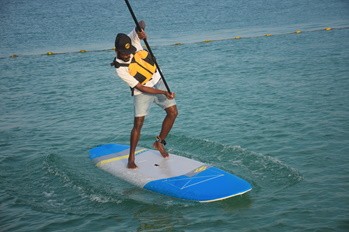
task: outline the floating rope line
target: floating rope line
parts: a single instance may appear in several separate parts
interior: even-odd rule
[[[215,40],[206,40],[199,42],[194,42],[197,43],[207,43],[221,41],[232,40],[247,39],[263,37],[267,37],[283,35],[296,34],[300,34],[304,31],[298,30],[295,31],[290,33],[279,33],[274,35],[270,33],[267,33],[263,35],[251,36],[242,37],[240,36],[236,36],[232,38],[219,39]],[[311,30],[305,31],[304,32],[308,32],[325,31],[331,31],[336,29],[338,30],[349,29],[349,27],[345,27],[337,28],[325,27],[327,28]],[[172,45],[184,45],[184,43],[176,43]]]
[[[274,36],[273,34],[269,33],[267,33],[263,35],[252,36],[248,36],[244,37],[240,36],[236,36],[231,38],[221,39],[216,39],[218,40],[213,39],[209,39],[198,42],[192,42],[187,44],[208,43],[210,43],[219,41],[234,40],[247,39],[263,37],[270,37]],[[51,56],[65,54],[80,53],[97,52],[101,52],[115,50],[115,46],[114,48],[108,49],[90,50],[90,51],[82,49],[82,50],[70,52],[58,52],[48,51],[47,53],[43,54],[36,54],[38,55],[42,55]],[[327,31],[338,30],[349,29],[349,27],[341,27],[337,28],[325,27],[327,28],[304,31],[305,32]],[[275,34],[275,35],[276,36],[280,35],[295,34],[301,34],[304,32],[300,30],[296,30],[296,31],[289,33],[285,33]],[[178,42],[170,45],[171,46],[179,46],[184,45],[187,43]],[[13,54],[8,57],[10,58],[17,58],[21,56],[17,54]],[[21,57],[31,56],[35,56],[33,55],[22,55]],[[0,57],[1,58],[6,58],[4,57]]]

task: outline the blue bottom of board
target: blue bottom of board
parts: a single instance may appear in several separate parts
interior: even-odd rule
[[[210,167],[205,170],[198,173],[192,176],[183,175],[175,177],[148,182],[144,187],[146,189],[161,193],[165,195],[183,199],[205,202],[206,201],[215,201],[242,194],[251,190],[252,188],[248,182],[234,175],[214,167]]]

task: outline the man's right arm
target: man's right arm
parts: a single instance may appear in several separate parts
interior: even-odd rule
[[[150,94],[162,94],[166,96],[166,98],[171,99],[169,100],[174,99],[175,95],[174,93],[171,93],[167,91],[157,89],[150,87],[145,86],[139,83],[134,87],[137,89],[142,92]]]
[[[133,77],[129,74],[126,68],[121,67],[117,69],[116,68],[117,75],[124,81],[132,88],[135,88],[140,91],[145,93],[152,94],[164,94],[168,99],[172,99],[175,97],[174,93],[170,93],[167,91],[157,89],[150,87],[145,86],[140,83]]]

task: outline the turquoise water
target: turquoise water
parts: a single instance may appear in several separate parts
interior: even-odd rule
[[[133,120],[130,90],[118,79],[109,65],[114,55],[112,48],[115,34],[120,31],[127,32],[134,25],[123,1],[64,1],[57,2],[40,0],[26,1],[2,1],[0,13],[1,36],[0,53],[0,132],[0,231],[258,231],[348,231],[349,227],[349,99],[349,4],[345,1],[250,1],[167,1],[131,1],[136,14],[148,23],[149,41],[172,91],[176,92],[179,111],[179,117],[168,139],[168,148],[171,152],[214,165],[244,178],[253,185],[253,191],[245,195],[214,203],[202,204],[178,200],[144,191],[115,178],[94,167],[88,158],[88,149],[103,143],[127,143]],[[160,128],[163,112],[154,106],[145,123],[140,145],[149,148]],[[48,51],[62,54],[47,56]],[[302,30],[301,34],[293,34],[297,30]],[[17,54],[18,58],[9,58],[13,54]],[[78,53],[85,48],[88,53]],[[239,35],[242,39],[231,39]]]

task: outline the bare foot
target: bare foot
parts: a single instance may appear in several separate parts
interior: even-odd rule
[[[137,169],[138,168],[134,161],[128,161],[127,168],[130,169]]]
[[[164,158],[168,158],[169,156],[169,155],[165,149],[163,144],[157,141],[155,143],[154,141],[153,147],[159,151]]]

